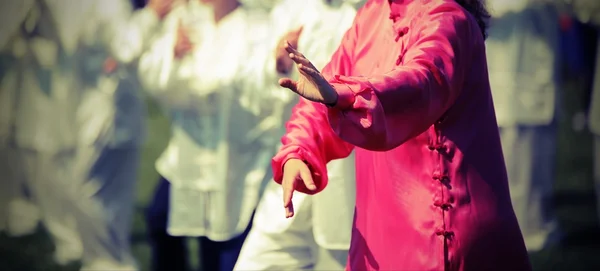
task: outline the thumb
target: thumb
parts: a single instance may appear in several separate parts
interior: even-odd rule
[[[312,175],[308,167],[306,166],[304,166],[300,171],[300,175],[302,179],[304,184],[308,190],[313,191],[317,189],[317,188],[313,180]]]
[[[282,87],[287,88],[297,93],[298,91],[298,83],[293,80],[289,78],[281,78],[283,79],[279,79],[279,85]]]

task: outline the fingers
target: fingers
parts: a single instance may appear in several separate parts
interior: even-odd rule
[[[304,73],[310,76],[314,79],[319,79],[321,78],[321,74],[316,70],[315,69],[303,64],[299,64],[298,67],[299,70]]]
[[[298,52],[290,42],[286,40],[285,43],[285,49],[288,53],[297,55],[303,57],[305,57],[299,52]]]
[[[287,88],[297,93],[298,91],[298,89],[297,82],[291,79],[287,78],[281,78],[283,79],[279,79],[279,85],[282,87]]]
[[[294,180],[285,180],[282,182],[283,194],[283,203],[285,211],[285,214],[286,218],[291,218],[294,214],[294,209],[292,199],[294,190],[293,183],[294,185]]]
[[[312,191],[316,190],[317,188],[312,178],[312,175],[310,171],[306,166],[305,168],[300,171],[300,175],[306,188]]]
[[[312,66],[312,62],[311,64],[310,61],[304,57],[293,53],[289,53],[289,57],[297,64],[301,64],[307,66]]]
[[[293,204],[290,204],[290,206],[285,208],[286,218],[290,218],[294,216],[295,212],[294,214],[294,209]]]
[[[292,180],[283,180],[282,184],[283,190],[283,202],[285,213],[286,218],[293,217],[295,213],[292,199],[295,188],[294,185],[296,179]],[[300,176],[304,184],[309,190],[313,191],[317,189],[316,185],[315,185],[310,172],[307,168],[300,171]]]
[[[303,65],[311,68],[318,72],[318,71],[310,61],[304,55],[299,52],[287,41],[285,43],[285,49],[289,54],[288,56],[297,64],[301,64]]]

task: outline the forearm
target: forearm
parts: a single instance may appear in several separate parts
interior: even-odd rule
[[[472,52],[475,48],[483,50],[483,40],[479,28],[466,17],[463,10],[455,8],[430,14],[429,23],[411,32],[419,34],[398,59],[401,59],[391,71],[384,74],[369,76],[349,76],[337,75],[326,68],[323,73],[338,94],[338,100],[335,106],[328,109],[327,115],[332,128],[344,140],[358,147],[374,151],[386,151],[396,148],[407,140],[423,132],[443,116],[461,94],[466,73],[472,66]]]

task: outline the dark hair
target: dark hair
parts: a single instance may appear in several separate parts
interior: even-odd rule
[[[487,38],[487,30],[489,22],[491,16],[486,8],[485,4],[485,0],[454,0],[474,16],[479,26],[481,31],[484,38]]]

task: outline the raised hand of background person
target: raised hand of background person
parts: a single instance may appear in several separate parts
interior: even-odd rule
[[[187,55],[188,54],[193,50],[194,46],[189,36],[189,29],[183,26],[183,24],[180,19],[179,23],[176,36],[177,35],[175,44],[174,49],[174,54],[175,58],[180,59]]]
[[[109,57],[104,61],[103,66],[103,70],[105,74],[110,74],[114,72],[118,67],[118,63],[114,58],[110,57]]]
[[[302,26],[297,29],[289,32],[284,35],[279,41],[275,52],[276,62],[276,70],[281,74],[288,74],[293,67],[294,62],[288,55],[288,53],[285,47],[286,41],[290,43],[294,48],[297,48],[300,35],[302,32],[303,28]]]
[[[160,19],[163,19],[172,9],[176,0],[148,0],[147,6],[151,9],[154,10]]]

